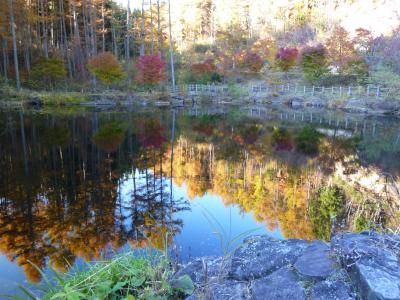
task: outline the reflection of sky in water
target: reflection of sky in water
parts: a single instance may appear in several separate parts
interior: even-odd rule
[[[217,255],[222,254],[220,240],[214,231],[212,226],[204,215],[206,211],[214,217],[218,219],[219,224],[223,227],[226,232],[231,234],[232,239],[241,234],[249,231],[253,234],[267,234],[280,239],[284,238],[278,229],[270,233],[265,224],[261,224],[255,221],[251,213],[242,213],[237,205],[232,205],[225,207],[220,197],[206,193],[201,197],[196,197],[190,203],[191,210],[175,213],[174,219],[183,219],[183,228],[180,234],[175,237],[175,241],[179,252],[179,259],[183,261],[188,261],[189,257]],[[10,262],[4,255],[0,255],[0,294],[12,294],[19,293],[17,285],[19,283],[24,285],[29,284],[25,277],[23,269],[14,262]],[[127,205],[131,203],[131,194],[133,190],[133,184],[132,175],[128,175],[120,184],[120,194],[122,198],[122,203]],[[186,186],[179,187],[173,184],[173,195],[174,199],[188,199]],[[144,175],[136,172],[136,181],[138,185],[143,185],[145,181]],[[170,179],[164,180],[165,186],[165,190],[170,191]],[[131,225],[131,219],[128,218],[123,225],[129,229]],[[83,265],[82,258],[77,258],[75,265]],[[51,274],[50,270],[46,270],[46,274]],[[129,245],[124,247],[124,249],[130,249]],[[8,299],[0,295],[0,299]]]
[[[219,224],[233,240],[237,236],[247,232],[251,231],[251,234],[267,234],[280,239],[284,239],[278,228],[274,232],[269,232],[265,224],[261,224],[255,221],[251,213],[243,213],[237,205],[224,206],[222,199],[219,196],[207,194],[200,197],[196,197],[190,201],[191,210],[179,212],[174,215],[174,219],[183,219],[183,228],[180,234],[175,237],[175,241],[178,248],[180,259],[187,260],[190,256],[219,255],[222,253],[220,239],[214,230],[213,226],[204,214],[208,216],[217,218]],[[131,200],[130,196],[133,189],[133,185],[132,174],[120,185],[120,192],[123,199],[122,201],[128,205]],[[186,186],[179,187],[173,184],[173,195],[174,199],[188,199]],[[139,186],[145,184],[145,177],[136,172],[136,181]],[[170,191],[170,179],[164,180],[165,186],[165,190]],[[125,226],[129,228],[130,222],[126,221]]]

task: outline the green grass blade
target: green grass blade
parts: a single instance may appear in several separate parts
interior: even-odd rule
[[[19,284],[18,283],[18,288],[26,295],[30,298],[28,299],[36,300],[38,299],[35,295],[23,286]]]

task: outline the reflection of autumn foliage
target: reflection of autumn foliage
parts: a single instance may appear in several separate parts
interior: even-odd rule
[[[293,143],[292,138],[290,133],[287,129],[283,128],[275,128],[272,135],[272,143],[275,148],[275,150],[280,151],[291,151],[293,148]]]
[[[309,181],[311,174],[296,173],[288,169],[288,165],[283,164],[273,159],[266,163],[262,158],[247,158],[248,154],[244,153],[244,161],[232,162],[222,159],[215,160],[215,147],[211,144],[194,144],[185,139],[180,138],[175,148],[175,158],[173,162],[175,175],[174,179],[176,184],[180,185],[185,184],[188,191],[188,196],[192,199],[197,196],[201,196],[206,192],[219,195],[226,205],[237,204],[246,212],[252,212],[257,221],[266,223],[271,230],[279,226],[286,238],[299,238],[314,239],[312,224],[306,218],[307,210]],[[171,162],[165,161],[166,166]],[[299,174],[294,176],[288,174]]]
[[[192,125],[192,129],[197,132],[204,135],[209,136],[213,133],[213,126],[210,124],[208,124],[197,122]]]
[[[101,149],[107,152],[112,152],[116,151],[125,138],[127,127],[127,123],[115,122],[111,122],[101,126],[99,130],[95,133],[92,139],[94,144]]]
[[[153,120],[146,120],[142,126],[139,136],[139,139],[142,146],[146,148],[152,147],[155,148],[161,148],[162,144],[166,141],[166,137],[164,132],[164,128],[161,125],[159,121],[155,120],[151,119]]]
[[[252,125],[248,126],[245,126],[239,130],[238,135],[236,135],[235,140],[241,145],[251,145],[255,143],[258,139],[259,138],[259,134],[260,128],[256,125]]]
[[[142,141],[150,147],[159,147],[165,139],[160,124],[156,122],[152,125],[140,118],[131,127],[137,130],[126,138],[127,124],[123,122],[110,120],[103,124],[92,139],[95,146],[89,141],[97,124],[96,118],[71,118],[67,121],[63,120],[52,121],[45,114],[33,122],[30,117],[25,117],[25,140],[18,135],[21,131],[20,127],[9,132],[15,136],[0,135],[1,144],[5,146],[0,148],[0,252],[23,268],[28,279],[33,282],[40,282],[41,276],[32,263],[43,269],[48,264],[59,271],[66,271],[78,256],[88,261],[100,258],[105,250],[117,250],[128,242],[135,246],[154,245],[162,249],[167,230],[172,235],[180,230],[181,220],[168,217],[168,212],[181,210],[180,202],[168,200],[169,195],[159,175],[160,164],[164,155],[161,149],[157,150],[140,148],[131,153],[130,149],[137,147],[133,138],[140,135],[140,124],[146,124],[145,129],[148,139]],[[139,176],[145,176],[145,180],[136,181],[131,195],[121,195],[119,188],[121,183],[131,171],[134,165],[138,170]],[[25,141],[28,151],[26,156],[16,154]],[[104,150],[111,153],[99,151],[100,146]],[[12,138],[14,142],[10,143],[8,138]],[[24,159],[27,161],[25,170]],[[5,177],[4,170],[8,170]],[[147,216],[151,216],[151,223]]]

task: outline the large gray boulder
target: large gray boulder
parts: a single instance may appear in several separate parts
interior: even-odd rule
[[[294,266],[300,275],[309,280],[321,280],[325,279],[329,276],[335,271],[334,262],[330,254],[330,247],[325,243],[321,241],[314,241],[311,245],[306,248],[304,252],[297,260]]]
[[[238,300],[244,300],[249,298],[248,293],[248,284],[243,282],[229,281],[218,283],[214,283],[209,286],[207,291],[208,297],[207,299],[214,300],[229,300],[233,299]]]
[[[289,267],[285,267],[276,271],[270,275],[264,278],[256,280],[252,283],[251,288],[251,293],[254,300],[301,300],[306,299],[305,290],[299,283],[296,276],[295,272]]]
[[[361,295],[363,299],[372,300],[378,299],[381,300],[400,300],[400,272],[399,249],[400,241],[397,241],[398,237],[373,233],[365,232],[360,234],[355,234],[351,233],[335,236],[332,241],[331,246],[334,252],[339,258],[343,266],[348,272],[355,286]]]
[[[225,267],[223,269],[223,264],[224,260],[220,257],[204,257],[202,258],[197,258],[191,261],[175,273],[171,280],[172,281],[177,279],[182,276],[188,275],[196,286],[200,286],[210,281],[212,281],[216,278],[222,277],[226,275]]]
[[[288,102],[292,108],[297,109],[302,108],[304,104],[304,100],[301,98],[297,97],[294,97],[290,98]]]
[[[355,300],[356,298],[354,294],[351,289],[350,285],[342,281],[323,281],[318,283],[311,289],[310,296],[310,300]]]
[[[303,254],[308,245],[307,241],[293,239],[289,240],[278,240],[265,236],[259,236],[247,240],[232,254],[228,276],[236,280],[246,281],[263,277],[273,272],[278,269],[288,265],[294,264],[298,257]]]

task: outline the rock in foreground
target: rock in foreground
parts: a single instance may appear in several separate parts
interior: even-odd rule
[[[245,299],[294,300],[298,299],[325,300],[349,300],[353,299],[380,300],[400,300],[400,236],[367,232],[359,234],[349,233],[335,236],[330,244],[319,241],[310,242],[302,240],[276,240],[266,236],[258,236],[247,239],[242,245],[226,258],[198,258],[180,269],[176,276],[187,274],[191,277],[197,288],[195,294],[187,299],[210,299],[214,300]]]

